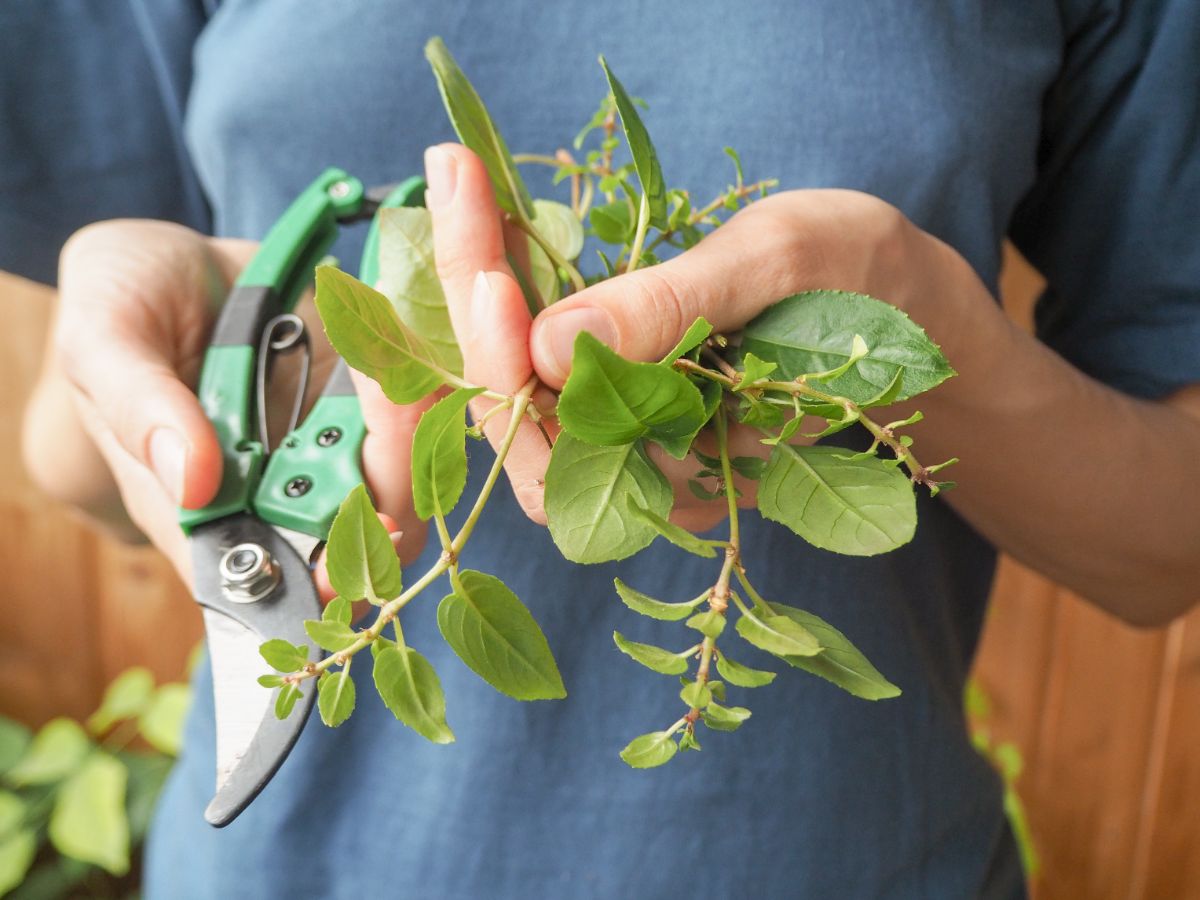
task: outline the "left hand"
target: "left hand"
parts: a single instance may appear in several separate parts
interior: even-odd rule
[[[755,201],[690,250],[660,264],[606,280],[554,304],[530,322],[517,285],[503,260],[500,219],[481,163],[465,148],[449,145],[432,151],[453,161],[457,186],[449,195],[441,191],[444,176],[438,168],[429,170],[438,264],[468,369],[486,370],[487,386],[508,393],[534,373],[550,388],[560,390],[568,375],[575,336],[584,329],[627,358],[651,362],[665,355],[697,317],[706,317],[719,332],[734,332],[769,305],[790,294],[820,287],[869,293],[908,311],[941,344],[954,326],[953,314],[961,277],[975,275],[957,253],[907,220],[895,207],[867,194],[840,190],[796,190]],[[549,454],[534,432],[511,449],[508,468],[517,495],[530,518],[544,522],[539,481]],[[725,515],[724,501],[699,501],[685,488],[696,463],[674,461],[659,453],[656,459],[676,489],[677,505],[672,518],[685,527],[704,531]],[[731,455],[766,455],[757,432],[739,426],[730,430]],[[480,272],[491,293],[474,301],[469,284]],[[743,504],[754,504],[754,482],[738,482]]]

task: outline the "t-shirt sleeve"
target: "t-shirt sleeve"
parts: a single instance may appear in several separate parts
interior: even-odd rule
[[[116,217],[148,217],[177,221],[205,231],[209,214],[185,151],[181,131],[182,111],[188,88],[192,45],[206,20],[208,12],[201,0],[116,0],[83,4],[69,0],[14,0],[0,4],[0,206],[0,269],[53,284],[60,248],[73,231],[93,221]]]
[[[1046,278],[1049,285],[1036,310],[1038,336],[1081,370],[1119,389],[1138,396],[1156,398],[1200,380],[1200,2],[1194,0],[1089,0],[1084,15],[1064,10],[1065,43],[1060,75],[1045,100],[1037,182],[1018,207],[1010,228],[1011,239]]]

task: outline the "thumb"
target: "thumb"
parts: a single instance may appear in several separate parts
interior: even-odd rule
[[[770,223],[755,220],[753,205],[683,254],[662,263],[598,283],[551,306],[535,319],[531,333],[531,360],[541,381],[559,389],[569,373],[575,338],[580,331],[587,331],[626,358],[652,362],[667,354],[697,317],[703,316],[719,331],[734,331],[768,305],[790,292],[790,282],[795,281],[795,241],[788,245],[777,228],[764,227]]]

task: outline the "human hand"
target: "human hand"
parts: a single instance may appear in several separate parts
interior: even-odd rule
[[[907,310],[939,338],[954,328],[957,288],[970,268],[952,249],[914,226],[896,208],[867,194],[834,190],[790,191],[755,202],[688,251],[661,264],[603,281],[559,302],[532,320],[504,254],[504,233],[486,174],[475,155],[455,144],[430,149],[427,164],[437,260],[455,328],[467,362],[467,380],[510,394],[535,373],[546,387],[560,390],[569,372],[575,336],[584,329],[627,358],[653,362],[667,353],[697,316],[706,317],[719,332],[733,333],[774,301],[805,289],[834,288],[871,294]],[[550,449],[532,425],[526,424],[518,445],[511,449],[506,467],[517,496],[530,518],[543,523],[542,480]],[[725,502],[698,500],[685,487],[697,468],[693,460],[677,461],[651,447],[655,460],[674,486],[677,501],[673,521],[700,531],[715,525],[726,513]],[[729,431],[732,456],[766,456],[757,431],[738,427]],[[754,505],[756,483],[737,479],[743,505]],[[543,395],[543,409],[554,402]]]
[[[244,241],[210,239],[179,225],[145,220],[121,220],[90,225],[71,238],[61,256],[59,306],[44,372],[27,412],[24,436],[26,463],[36,481],[49,493],[119,530],[131,523],[165,553],[186,581],[190,581],[190,554],[178,522],[178,507],[201,508],[213,498],[221,481],[222,459],[216,436],[194,393],[213,321],[234,279],[251,257],[257,245]],[[411,512],[410,435],[424,406],[398,407],[388,402],[375,383],[354,374],[368,432],[363,448],[363,472],[401,555],[414,557],[424,542],[425,528]],[[335,360],[309,301],[297,308],[313,336],[313,382],[318,391]],[[320,566],[316,580],[323,596],[333,596]],[[287,384],[271,386],[285,401],[291,397]]]

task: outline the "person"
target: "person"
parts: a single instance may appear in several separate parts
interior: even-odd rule
[[[830,556],[746,512],[745,559],[764,595],[810,609],[845,631],[904,695],[869,705],[792,670],[753,695],[754,717],[738,732],[651,772],[628,770],[615,754],[631,737],[667,723],[677,701],[658,677],[625,665],[608,638],[614,628],[655,644],[670,639],[658,623],[635,621],[610,594],[613,575],[655,596],[678,600],[712,579],[704,562],[658,546],[622,564],[578,568],[561,560],[540,523],[544,447],[530,440],[512,453],[512,493],[498,493],[468,551],[469,565],[500,574],[531,607],[555,651],[570,696],[564,703],[516,705],[477,680],[442,644],[427,600],[405,610],[405,633],[441,673],[457,744],[433,747],[395,721],[362,680],[357,713],[339,730],[311,727],[264,794],[227,830],[210,830],[200,815],[213,789],[213,716],[207,668],[200,669],[184,752],[164,794],[148,846],[148,897],[661,897],[694,891],[725,897],[1020,897],[1024,889],[996,778],[968,743],[960,702],[999,547],[1136,625],[1161,625],[1193,602],[1200,534],[1192,456],[1200,434],[1200,248],[1192,238],[1200,194],[1197,59],[1200,9],[1187,1],[1064,0],[1017,5],[773,0],[753,7],[565,4],[266,3],[127,4],[90,12],[137,25],[111,31],[157,89],[152,107],[108,106],[98,34],[60,19],[37,21],[88,54],[62,53],[74,140],[4,145],[37,172],[111,200],[132,163],[153,150],[151,171],[175,173],[134,188],[128,203],[165,204],[161,184],[176,182],[171,214],[193,226],[125,220],[84,227],[62,251],[55,343],[25,425],[26,459],[42,486],[118,528],[138,528],[186,569],[173,510],[205,503],[220,477],[212,436],[190,391],[216,302],[252,248],[288,200],[328,163],[376,184],[412,174],[424,153],[442,279],[471,376],[506,392],[535,372],[551,389],[562,385],[571,337],[584,327],[630,358],[655,359],[697,314],[731,331],[773,300],[813,286],[867,291],[903,308],[939,342],[960,375],[920,401],[919,447],[928,458],[961,457],[956,492],[920,503],[917,538],[899,551],[867,560]],[[543,151],[565,144],[604,86],[593,56],[603,50],[629,89],[649,102],[646,119],[671,184],[710,194],[728,181],[721,145],[735,143],[752,172],[780,179],[780,193],[750,206],[689,253],[578,293],[529,321],[505,261],[499,218],[478,160],[453,143],[420,45],[441,33],[482,92],[511,147]],[[417,409],[393,407],[359,381],[370,436],[363,452],[367,481],[417,569],[434,558],[406,501],[406,443]],[[992,297],[1006,233],[1048,278],[1035,340],[1010,325]],[[108,124],[142,116],[154,141],[124,144]],[[22,218],[4,218],[7,267],[21,264]],[[36,125],[49,83],[11,107]],[[486,468],[486,451],[471,452],[470,479],[477,486]],[[713,524],[704,508],[681,512],[693,528]],[[196,178],[211,211],[185,203]],[[343,238],[334,252],[349,260],[361,235]]]

